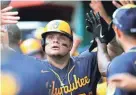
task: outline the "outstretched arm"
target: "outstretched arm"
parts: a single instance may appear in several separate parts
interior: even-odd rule
[[[106,76],[107,71],[108,67],[108,66],[113,58],[123,53],[123,49],[119,46],[115,39],[115,37],[110,43],[109,41],[108,45],[105,44],[100,42],[99,39],[96,39],[97,43],[97,49],[98,47],[97,56],[99,70],[103,76]]]
[[[91,32],[93,36],[94,39],[95,37],[97,44],[95,44],[98,48],[97,56],[98,60],[98,64],[99,70],[101,73],[101,74],[105,75],[107,70],[108,64],[110,63],[111,59],[118,55],[122,53],[123,52],[119,50],[121,49],[120,46],[117,45],[119,44],[117,44],[115,39],[113,39],[115,34],[114,33],[113,29],[109,30],[108,31],[108,26],[106,22],[100,17],[99,13],[93,14],[93,11],[90,11],[90,14],[87,14],[87,20],[89,24],[87,25],[89,26],[86,26],[88,30],[91,30],[88,32]],[[95,43],[95,41],[92,42]],[[118,46],[118,47],[114,47],[117,46]]]

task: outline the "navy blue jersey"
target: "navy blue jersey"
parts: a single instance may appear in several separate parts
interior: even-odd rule
[[[43,66],[42,62],[33,58],[26,56],[23,55],[12,50],[6,49],[8,50],[3,50],[1,53],[1,72],[3,77],[9,75],[9,76],[13,76],[15,80],[15,83],[17,83],[13,85],[15,85],[19,88],[15,89],[17,90],[14,95],[47,95],[46,92],[45,86],[44,81],[45,83],[44,77],[41,73],[41,68],[42,70],[44,66]],[[2,91],[4,95],[5,95],[4,92],[6,93],[10,93],[11,94],[12,92],[13,91],[9,92],[6,91],[10,91],[6,89],[11,89],[13,90],[13,88],[11,88],[16,86],[10,85],[14,83],[9,83],[8,84],[8,80],[4,80],[7,81],[7,83],[5,84],[3,83],[4,87],[5,85],[9,85],[8,88],[3,89],[3,91]]]
[[[81,95],[92,95],[92,91],[93,91],[93,95],[97,94],[95,92],[97,83],[100,77],[100,75],[97,64],[97,60],[96,53],[91,53],[87,50],[79,56],[77,57],[71,57],[69,63],[65,68],[61,69],[59,69],[53,66],[52,66],[46,59],[44,64],[46,68],[47,69],[43,69],[42,72],[47,77],[46,80],[46,87],[48,90],[48,95]]]
[[[124,53],[121,55],[112,60],[111,64],[109,65],[108,72],[107,74],[108,78],[113,75],[115,74],[122,73],[128,73],[133,75],[136,76],[136,53],[135,48],[134,48],[130,50],[126,53]],[[132,92],[125,90],[117,88],[116,87],[114,94],[112,95],[136,95],[136,91]]]

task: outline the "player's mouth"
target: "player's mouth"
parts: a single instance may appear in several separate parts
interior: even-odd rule
[[[52,49],[55,50],[59,50],[61,48],[58,46],[52,46]]]

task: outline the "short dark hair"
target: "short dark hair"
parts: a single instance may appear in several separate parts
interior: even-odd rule
[[[5,7],[9,6],[10,2],[12,1],[10,0],[1,0],[1,9],[5,8]]]
[[[130,37],[136,39],[136,33],[124,33],[125,35]]]
[[[18,45],[19,41],[21,40],[21,36],[22,36],[21,32],[19,28],[16,24],[10,24],[6,25],[8,27],[6,27],[8,32],[9,42],[9,46],[14,45]]]

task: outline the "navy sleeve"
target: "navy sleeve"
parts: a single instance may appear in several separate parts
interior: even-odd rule
[[[44,66],[41,62],[41,61],[38,60],[29,56],[25,56],[21,54],[14,51],[8,50],[4,51],[3,52],[2,61],[0,62],[2,62],[1,66],[1,70],[2,74],[7,76],[8,75],[13,76],[17,84],[16,84],[19,88],[18,95],[47,95],[47,91],[46,91],[44,83],[45,83],[45,79],[43,74],[41,74],[41,70],[45,67]]]
[[[117,73],[122,73],[126,72],[131,73],[132,72],[132,68],[133,68],[131,63],[128,63],[126,60],[117,58],[113,60],[110,64],[108,70],[108,77],[109,77]]]

